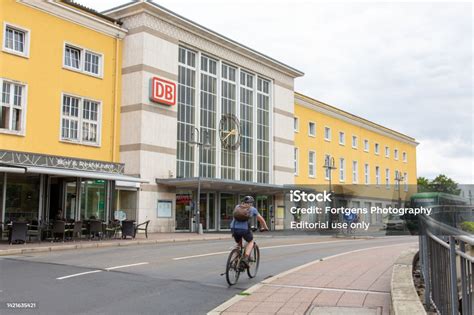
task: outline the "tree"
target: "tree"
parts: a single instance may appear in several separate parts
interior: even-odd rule
[[[418,191],[419,192],[429,192],[430,190],[430,183],[429,179],[428,179],[424,177],[418,177],[417,181]]]
[[[450,178],[443,174],[441,174],[431,181],[424,177],[420,177],[417,179],[418,191],[421,192],[440,192],[452,194],[459,195],[462,190],[458,188],[458,184]]]

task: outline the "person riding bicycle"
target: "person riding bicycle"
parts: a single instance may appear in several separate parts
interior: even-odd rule
[[[237,244],[242,247],[242,238],[247,242],[247,244],[242,262],[244,265],[248,266],[248,259],[253,248],[254,244],[252,231],[250,230],[248,220],[255,216],[257,220],[260,223],[261,227],[260,231],[268,231],[268,227],[266,223],[264,218],[260,215],[258,211],[253,205],[255,200],[252,196],[247,196],[243,198],[241,203],[235,207],[234,212],[234,217],[230,225],[233,238]]]

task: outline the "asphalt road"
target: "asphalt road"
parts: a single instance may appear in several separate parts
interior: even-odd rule
[[[152,245],[90,249],[11,256],[0,258],[0,314],[181,314],[204,314],[233,296],[268,277],[311,261],[336,254],[364,248],[418,242],[417,237],[389,237],[370,239],[348,240],[309,236],[285,236],[267,237],[256,235],[261,251],[261,266],[256,278],[248,279],[244,274],[237,285],[229,288],[221,274],[224,270],[228,251],[233,244],[231,240],[175,243]],[[34,309],[13,310],[6,308],[6,302],[34,302],[38,306]]]

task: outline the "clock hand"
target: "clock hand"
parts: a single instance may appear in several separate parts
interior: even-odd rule
[[[221,141],[225,141],[229,136],[234,135],[236,134],[236,130],[234,128],[232,131],[228,132],[227,136]]]

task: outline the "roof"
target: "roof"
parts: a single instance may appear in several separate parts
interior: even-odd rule
[[[301,71],[277,60],[240,43],[201,25],[168,9],[162,6],[161,6],[150,0],[135,0],[125,4],[103,11],[102,14],[109,15],[118,15],[120,18],[120,12],[135,6],[148,6],[149,9],[175,19],[186,26],[208,34],[209,35],[225,42],[230,45],[240,49],[248,54],[259,57],[276,66],[282,72],[284,72],[293,77],[299,77],[305,74]]]
[[[402,139],[415,145],[418,145],[418,142],[416,142],[415,138],[409,136],[366,119],[343,110],[336,107],[315,99],[295,91],[295,99],[300,99],[300,100],[309,102],[313,107],[319,107],[335,114],[343,116],[353,121],[356,121],[362,124],[362,125],[369,126],[377,130],[391,135]]]
[[[122,25],[122,22],[119,21],[113,18],[103,14],[93,9],[80,4],[72,0],[59,0],[63,3],[73,7],[82,11],[89,14],[95,15],[95,16],[115,24]]]

